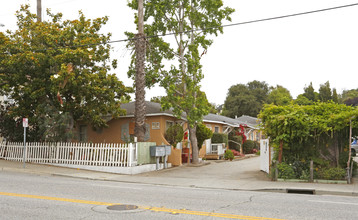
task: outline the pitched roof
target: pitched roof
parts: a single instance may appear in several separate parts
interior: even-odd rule
[[[231,126],[237,126],[238,122],[235,119],[220,115],[214,114],[209,113],[209,114],[203,117],[203,121],[206,122],[211,122],[227,124]]]
[[[146,114],[148,116],[164,115],[173,116],[174,118],[174,113],[171,109],[163,111],[162,112],[161,105],[158,103],[146,101],[145,100]],[[211,113],[203,117],[203,121],[206,122],[210,122],[224,124],[232,126],[238,126],[238,122],[235,119],[220,115],[212,114]],[[121,108],[126,110],[126,116],[122,116],[125,117],[134,117],[135,103],[136,102],[130,102],[121,105]],[[183,114],[182,118],[185,119],[185,114]]]
[[[157,115],[168,115],[173,116],[174,114],[172,110],[170,110],[162,111],[161,107],[162,106],[158,103],[146,101],[145,102],[146,115],[150,116]],[[124,103],[126,104],[121,104],[121,109],[125,109],[126,111],[126,116],[129,117],[134,117],[135,107],[135,102],[133,101],[134,102]]]
[[[259,127],[260,121],[258,118],[253,117],[245,115],[242,116],[234,120],[238,121],[236,122],[240,124],[245,124],[250,127],[255,128]]]

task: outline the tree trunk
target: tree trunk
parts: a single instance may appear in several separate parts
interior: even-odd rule
[[[192,163],[194,164],[198,164],[199,162],[199,152],[197,140],[196,133],[196,127],[197,126],[193,127],[189,125],[189,136],[192,149]],[[189,157],[190,159],[190,154]]]
[[[37,0],[37,22],[41,22],[42,20],[42,7],[41,0]]]
[[[136,36],[135,50],[136,52],[136,70],[135,85],[136,89],[135,96],[135,135],[138,139],[139,142],[143,142],[145,135],[145,116],[146,112],[145,107],[145,66],[146,42],[144,31],[143,10],[143,0],[138,0],[138,33]]]
[[[280,140],[280,145],[279,154],[279,158],[278,159],[280,164],[282,162],[282,158],[283,148],[283,140]]]
[[[240,147],[240,154],[243,155],[243,145],[244,141],[242,139]],[[243,136],[242,137],[243,139]]]

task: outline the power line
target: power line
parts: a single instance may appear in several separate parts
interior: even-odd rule
[[[316,10],[297,13],[292,14],[273,17],[248,21],[241,22],[218,26],[205,28],[201,29],[190,30],[181,32],[174,32],[160,35],[146,36],[147,39],[152,38],[168,36],[175,35],[183,33],[200,32],[202,32],[213,29],[223,28],[241,25],[256,23],[274,20],[282,19],[286,18],[299,16],[311,14],[324,12],[329,11],[346,8],[356,6],[358,6],[358,3],[354,3],[352,4],[344,5],[333,7]],[[57,49],[75,47],[73,48],[82,47],[87,47],[100,45],[117,43],[129,41],[133,41],[141,38],[139,38],[133,37],[135,38],[130,38],[118,40],[109,41],[102,43],[89,44],[77,45],[66,46],[54,48],[49,48],[38,50],[36,51],[44,51],[52,49],[52,50]]]
[[[273,20],[275,20],[292,17],[306,15],[310,14],[323,12],[327,11],[340,9],[349,7],[358,6],[358,2],[353,4],[345,5],[334,7],[304,12],[286,15],[273,17],[248,21],[230,24],[220,26],[210,27],[202,29],[198,29],[181,32],[175,32],[161,35],[149,36],[145,37],[147,38],[151,38],[165,36],[174,35],[182,33],[186,33],[204,31],[212,29],[215,29],[228,27],[242,25],[255,23]],[[136,40],[138,38],[129,38],[131,39],[126,39],[114,41],[110,41],[107,43],[114,43],[126,41]]]

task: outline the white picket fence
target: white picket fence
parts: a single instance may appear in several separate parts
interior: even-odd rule
[[[98,144],[88,143],[45,143],[32,142],[26,143],[25,160],[27,162],[45,164],[77,165],[94,166],[117,167],[132,167],[137,165],[137,148],[135,143],[123,144],[116,144],[102,143]],[[0,158],[13,161],[23,161],[24,145],[23,143],[2,142],[4,143],[0,143]]]

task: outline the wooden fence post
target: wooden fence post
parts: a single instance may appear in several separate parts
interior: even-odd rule
[[[313,182],[313,175],[314,177],[313,172],[313,160],[311,160],[310,163],[310,177],[309,182]]]

